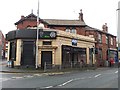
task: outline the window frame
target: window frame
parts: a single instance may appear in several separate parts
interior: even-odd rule
[[[42,41],[42,45],[45,45],[43,46],[48,45],[52,45],[52,41]]]
[[[102,34],[100,32],[98,35],[98,39],[99,41],[97,42],[102,43]]]

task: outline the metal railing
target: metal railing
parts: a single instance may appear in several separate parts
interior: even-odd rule
[[[91,67],[96,67],[93,65],[87,65],[86,63],[75,61],[74,62],[72,61],[70,62],[62,62],[62,64],[60,65],[55,65],[48,62],[45,62],[44,65],[44,71],[58,70],[71,69],[87,69]]]

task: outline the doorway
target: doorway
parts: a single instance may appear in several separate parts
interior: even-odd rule
[[[34,41],[23,41],[23,47],[22,54],[22,58],[21,65],[24,66],[35,66],[35,45]]]
[[[41,67],[43,70],[46,62],[46,68],[52,68],[52,51],[42,51],[41,54]]]

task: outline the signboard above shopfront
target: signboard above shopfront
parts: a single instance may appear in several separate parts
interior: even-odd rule
[[[54,31],[40,31],[39,34],[39,39],[56,39],[57,33]]]
[[[6,34],[6,39],[8,40],[21,39],[36,39],[37,37],[37,30],[33,29],[35,30],[29,29],[25,30],[16,30],[8,32],[8,34]],[[49,31],[39,30],[39,39],[56,39],[57,35],[57,32],[55,31]]]

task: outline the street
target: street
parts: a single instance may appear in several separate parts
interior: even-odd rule
[[[2,77],[0,77],[1,80],[0,81],[2,84],[2,88],[118,88],[118,68],[101,68],[96,70],[92,70],[78,71],[68,72],[64,74],[55,75],[51,75],[36,73],[0,73]]]

